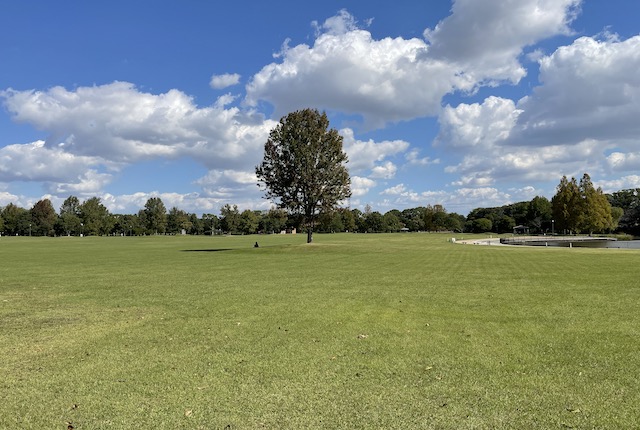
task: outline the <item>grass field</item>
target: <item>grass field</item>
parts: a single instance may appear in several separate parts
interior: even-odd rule
[[[314,235],[315,243],[306,246],[304,235],[227,237],[0,238],[0,429],[160,429],[278,429],[327,428],[421,429],[636,428],[640,425],[640,250],[478,246],[447,243],[448,235],[431,234],[360,235]]]

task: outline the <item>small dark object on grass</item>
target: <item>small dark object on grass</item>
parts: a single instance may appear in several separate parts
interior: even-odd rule
[[[254,245],[254,248],[259,248],[259,245],[257,241],[256,241]]]

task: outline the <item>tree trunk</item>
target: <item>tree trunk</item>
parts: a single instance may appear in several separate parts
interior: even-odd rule
[[[313,231],[311,227],[308,227],[307,230],[307,243],[312,243],[312,237]]]

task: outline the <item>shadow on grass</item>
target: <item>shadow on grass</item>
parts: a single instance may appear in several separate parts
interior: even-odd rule
[[[192,249],[182,250],[182,252],[215,252],[230,251],[234,249],[226,248],[219,248],[217,249]]]

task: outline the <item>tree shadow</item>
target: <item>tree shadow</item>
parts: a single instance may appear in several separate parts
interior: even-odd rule
[[[218,248],[216,249],[190,249],[182,250],[182,252],[215,252],[230,251],[234,249],[226,248]]]

